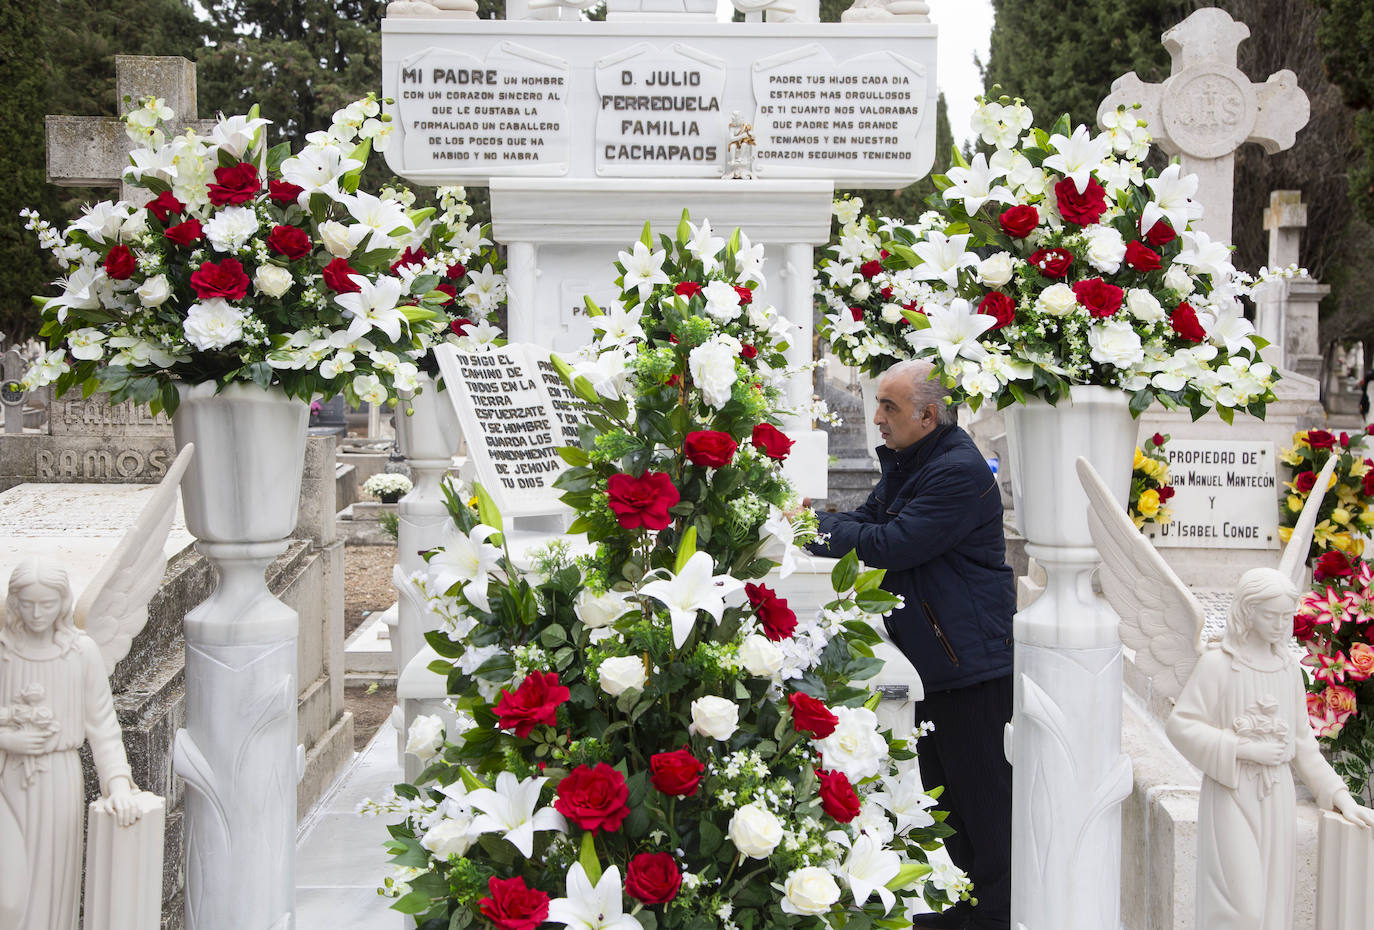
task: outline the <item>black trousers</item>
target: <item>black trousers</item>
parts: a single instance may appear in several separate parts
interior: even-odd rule
[[[955,912],[966,916],[968,930],[1007,930],[1010,925],[1012,771],[1003,751],[1003,732],[1012,715],[1012,676],[1007,676],[966,687],[928,694],[915,708],[916,722],[929,721],[935,725],[933,731],[918,741],[918,761],[923,785],[929,789],[941,784],[945,789],[936,806],[949,812],[947,822],[956,832],[944,842],[952,861],[970,876],[978,903],[976,908],[956,907]]]

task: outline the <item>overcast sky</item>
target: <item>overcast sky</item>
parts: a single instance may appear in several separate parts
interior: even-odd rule
[[[974,97],[982,91],[982,79],[975,62],[975,56],[986,62],[993,13],[990,0],[928,0],[931,10],[931,19],[939,28],[938,51],[938,70],[940,90],[946,95],[951,127],[956,144],[962,145],[970,135],[969,122],[974,106]]]

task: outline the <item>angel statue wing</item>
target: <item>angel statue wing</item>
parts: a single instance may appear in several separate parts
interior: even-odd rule
[[[1154,690],[1172,702],[1178,697],[1200,654],[1204,615],[1201,605],[1144,535],[1140,533],[1091,464],[1080,456],[1076,465],[1081,483],[1089,500],[1088,523],[1091,535],[1102,561],[1099,577],[1104,596],[1120,618],[1120,635],[1124,644],[1136,651],[1136,665],[1150,677]]]
[[[147,605],[161,583],[167,562],[164,547],[176,508],[179,482],[194,452],[193,444],[188,443],[179,453],[134,523],[77,601],[74,620],[99,646],[108,674],[128,652],[133,639],[147,624]]]

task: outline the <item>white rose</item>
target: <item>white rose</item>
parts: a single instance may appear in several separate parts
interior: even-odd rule
[[[147,279],[135,291],[142,305],[146,307],[156,307],[166,302],[170,295],[170,285],[165,275],[158,275]]]
[[[692,719],[691,731],[721,741],[727,740],[735,733],[738,726],[738,707],[734,702],[718,696],[706,696],[693,701],[690,707]]]
[[[445,860],[453,856],[464,856],[469,849],[472,841],[467,823],[460,820],[444,819],[425,833],[419,843],[438,859]]]
[[[783,833],[782,827],[777,817],[765,808],[755,803],[742,806],[734,812],[728,827],[728,836],[740,853],[749,858],[762,859],[768,857],[781,841]]]
[[[834,879],[828,871],[818,866],[807,866],[792,872],[784,883],[784,898],[781,904],[782,910],[787,913],[816,916],[827,913],[840,897],[840,890]]]
[[[185,337],[194,347],[203,351],[225,348],[241,338],[244,314],[221,298],[214,298],[191,306],[183,325]]]
[[[608,592],[599,595],[595,594],[589,589],[584,588],[578,596],[574,605],[574,612],[585,628],[593,630],[608,626],[628,611],[626,595],[615,592]]]
[[[258,292],[272,298],[280,297],[289,290],[293,282],[293,277],[287,269],[271,264],[263,264],[257,269],[253,281]]]
[[[1176,292],[1181,299],[1193,292],[1194,283],[1188,271],[1180,265],[1175,264],[1169,268],[1164,277],[1164,283],[1165,287]]]
[[[999,287],[1011,280],[1013,272],[1013,263],[1011,255],[1004,251],[995,254],[984,260],[978,265],[978,273],[980,281],[986,286],[993,287]]]
[[[1091,348],[1090,357],[1098,363],[1111,364],[1119,368],[1127,368],[1141,361],[1145,355],[1139,336],[1127,321],[1113,319],[1093,326],[1088,331],[1088,341]]]
[[[321,224],[318,231],[327,251],[334,257],[347,258],[352,254],[357,243],[357,237],[350,233],[349,229],[340,222],[330,220]]]
[[[1095,226],[1086,235],[1086,256],[1089,263],[1098,270],[1107,274],[1115,274],[1119,269],[1126,252],[1126,245],[1121,235],[1115,228],[1108,226]]]
[[[739,649],[738,655],[743,666],[753,677],[770,678],[780,671],[784,662],[784,657],[779,647],[765,637],[757,634],[752,634],[744,640]]]
[[[735,363],[737,354],[727,345],[714,340],[694,348],[689,355],[689,367],[693,381],[701,391],[705,402],[720,410],[729,402],[736,377]]]
[[[829,737],[814,742],[816,749],[824,756],[826,768],[843,772],[853,783],[879,773],[881,762],[887,757],[887,743],[878,731],[878,721],[874,712],[865,708],[836,707],[831,710],[838,719],[836,727]]]
[[[259,224],[253,208],[238,206],[230,206],[222,209],[204,225],[203,230],[206,238],[215,250],[226,253],[233,253],[242,248],[259,229]]]
[[[713,280],[703,290],[702,295],[705,300],[705,309],[708,315],[719,322],[725,323],[736,319],[741,315],[740,294],[727,281]]]
[[[408,738],[405,751],[415,756],[422,762],[427,762],[437,755],[444,742],[444,727],[441,718],[436,715],[420,715],[415,718],[408,732]]]
[[[852,298],[857,301],[861,302],[868,299],[871,295],[871,285],[866,281],[861,280],[853,285],[850,291]]]
[[[901,322],[904,318],[902,314],[902,307],[894,303],[885,303],[882,308],[881,313],[881,317],[884,322],[895,325]]]
[[[1126,295],[1125,304],[1128,311],[1135,318],[1145,322],[1156,322],[1162,320],[1165,315],[1164,311],[1158,300],[1147,290],[1139,288],[1131,288]]]
[[[612,696],[618,696],[629,690],[642,690],[647,680],[643,659],[638,656],[610,657],[601,663],[598,672],[601,690]]]
[[[1069,285],[1062,283],[1057,283],[1046,288],[1040,294],[1037,303],[1038,307],[1041,311],[1057,317],[1062,317],[1073,311],[1078,304],[1077,296]]]

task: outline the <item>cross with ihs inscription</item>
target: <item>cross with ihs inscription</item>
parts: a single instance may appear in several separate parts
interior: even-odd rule
[[[1236,67],[1237,46],[1250,35],[1250,29],[1218,8],[1202,8],[1163,34],[1163,43],[1172,58],[1171,75],[1163,84],[1145,84],[1133,71],[1117,79],[1098,111],[1098,119],[1122,106],[1142,105],[1138,112],[1158,145],[1167,153],[1180,156],[1184,173],[1197,174],[1200,184],[1194,199],[1204,207],[1204,216],[1195,225],[1215,240],[1231,242],[1235,150],[1246,141],[1260,143],[1269,155],[1293,146],[1296,132],[1305,126],[1310,116],[1309,100],[1290,69],[1276,72],[1263,83],[1253,83]]]
[[[48,115],[45,120],[47,148],[47,180],[60,186],[89,187],[121,186],[121,199],[141,204],[152,197],[149,191],[122,182],[122,170],[129,165],[129,154],[135,146],[125,132],[123,120],[117,118],[57,116]],[[198,120],[195,63],[180,57],[116,56],[116,112],[122,114],[138,106],[144,97],[160,97],[176,116],[170,126],[175,132],[188,127],[207,135],[215,125],[215,120]]]

